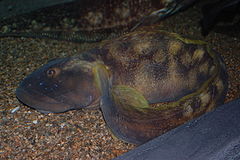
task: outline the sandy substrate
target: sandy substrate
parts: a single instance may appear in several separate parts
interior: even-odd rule
[[[113,138],[105,125],[101,112],[97,109],[87,110],[77,110],[59,114],[50,114],[44,115],[20,103],[15,96],[15,90],[21,80],[37,68],[53,58],[70,56],[76,54],[91,47],[94,44],[81,44],[45,39],[15,38],[1,38],[0,41],[0,159],[94,159],[111,159],[128,151],[136,146],[125,143]],[[227,66],[227,70],[229,75],[229,90],[225,103],[240,97],[240,35],[233,37],[223,34],[212,32],[205,38],[200,35],[200,28],[198,23],[201,17],[199,9],[200,4],[182,13],[175,15],[161,23],[161,28],[179,33],[186,36],[206,40],[215,50],[221,54]],[[19,110],[13,113],[12,111],[19,107]]]

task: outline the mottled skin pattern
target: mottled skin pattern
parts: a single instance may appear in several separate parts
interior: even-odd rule
[[[78,19],[78,24],[77,28],[80,30],[89,30],[91,31],[101,29],[118,28],[122,26],[131,26],[135,24],[137,22],[143,17],[147,15],[149,15],[154,11],[162,8],[166,6],[167,2],[164,0],[130,0],[132,1],[126,0],[101,0],[103,1],[96,0],[98,1],[85,2],[87,3],[83,5],[81,1],[80,3],[79,1],[78,8],[83,8],[78,10],[78,15],[80,16]]]
[[[113,36],[122,34],[129,31],[133,26],[140,22],[142,18],[149,15],[154,11],[164,8],[170,1],[167,4],[165,0],[98,0],[81,0],[55,8],[53,7],[50,11],[47,9],[37,12],[34,21],[45,23],[48,25],[41,27],[35,27],[31,24],[33,19],[30,24],[26,24],[19,20],[21,22],[13,22],[16,23],[21,23],[22,28],[14,32],[0,33],[0,37],[22,37],[45,38],[51,38],[60,40],[64,40],[78,42],[94,42],[102,40]],[[38,19],[43,12],[48,16],[42,16],[42,18]],[[22,29],[26,30],[26,28],[30,32],[21,31]],[[26,19],[32,19],[25,15]],[[151,23],[150,19],[145,23]],[[56,11],[58,13],[53,13]],[[61,11],[66,11],[62,13]],[[17,28],[12,28],[15,30]]]
[[[211,110],[223,102],[226,93],[227,83],[227,77],[224,64],[218,54],[208,48],[205,42],[189,40],[182,37],[176,34],[158,30],[151,27],[147,27],[120,37],[111,41],[104,41],[99,46],[74,57],[53,60],[30,75],[22,82],[17,90],[17,97],[24,103],[42,112],[63,112],[72,109],[94,106],[100,101],[100,106],[105,120],[108,126],[115,135],[126,142],[140,144],[145,142],[191,119]]]
[[[196,0],[129,0],[82,0],[59,6],[43,9],[35,13],[31,13],[30,15],[24,15],[17,21],[9,22],[16,25],[9,26],[10,30],[14,30],[14,32],[4,31],[4,33],[0,33],[0,37],[20,37],[43,38],[47,38],[77,42],[94,42],[103,40],[109,38],[116,37],[144,25],[149,25],[154,24],[158,21],[173,14],[183,8],[188,6]],[[8,23],[4,24],[8,27]],[[25,22],[27,18],[28,22]]]

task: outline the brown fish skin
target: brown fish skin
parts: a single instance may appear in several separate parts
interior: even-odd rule
[[[192,44],[186,45],[178,39],[166,32],[156,31],[145,31],[141,30],[121,37],[103,44],[99,49],[104,51],[101,58],[105,65],[112,69],[113,77],[113,85],[126,85],[135,88],[139,91],[152,103],[163,101],[170,101],[175,100],[194,91],[194,90],[198,88],[208,79],[212,76],[209,72],[209,67],[213,65],[214,61],[208,53],[205,45],[196,45]],[[180,81],[182,85],[178,85]],[[163,80],[168,80],[167,82]]]
[[[6,22],[0,22],[5,25],[9,29],[0,34],[0,37],[21,37],[42,38],[46,38],[70,41],[77,42],[93,42],[100,41],[109,37],[116,36],[123,34],[127,32],[138,22],[145,16],[149,15],[153,11],[164,8],[167,5],[164,0],[130,0],[132,1],[124,0],[83,0],[56,6],[49,8],[45,8],[39,11],[34,12],[30,14],[20,16],[18,21],[12,20],[6,20]],[[12,22],[15,25],[9,26]],[[0,26],[0,28],[5,26],[4,25]]]
[[[108,126],[115,135],[126,142],[140,144],[145,142],[187,121],[213,109],[222,103],[226,94],[227,84],[227,76],[224,64],[220,56],[209,48],[204,41],[192,40],[186,39],[176,34],[151,28],[151,30],[146,28],[122,36],[110,41],[104,41],[97,47],[87,51],[77,56],[68,58],[53,60],[28,76],[20,85],[16,93],[18,98],[24,103],[42,112],[64,112],[71,109],[77,109],[91,106],[100,100],[100,106],[105,120]]]
[[[182,1],[172,0],[99,0],[82,0],[62,5],[47,8],[25,15],[19,17],[12,20],[7,20],[1,23],[0,28],[9,28],[7,29],[2,29],[4,33],[0,33],[0,37],[19,37],[40,38],[44,38],[62,40],[74,42],[97,42],[106,39],[110,39],[129,32],[132,31],[141,26],[151,25],[171,15],[195,2],[197,0],[186,0]],[[12,23],[12,26],[8,25]]]
[[[106,0],[104,1],[100,1],[86,2],[84,5],[81,10],[78,9],[78,13],[77,14],[79,15],[77,23],[79,27],[76,27],[80,30],[86,30],[91,31],[101,29],[116,28],[130,26],[134,25],[137,22],[143,17],[150,14],[150,13],[154,11],[162,8],[166,6],[166,2],[161,0],[130,0],[132,1],[124,0]],[[80,1],[79,4],[76,4],[77,8],[79,8],[83,6]]]
[[[173,128],[214,109],[214,108],[223,103],[227,88],[227,76],[225,67],[220,56],[209,48],[204,42],[185,39],[175,34],[154,30],[152,31],[141,31],[129,34],[121,37],[112,42],[106,43],[101,46],[105,51],[106,55],[102,56],[106,65],[113,70],[112,75],[112,85],[109,84],[110,91],[103,98],[101,108],[106,122],[111,130],[116,136],[125,141],[136,144],[141,144],[158,136]]]

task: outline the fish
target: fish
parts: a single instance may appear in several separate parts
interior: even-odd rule
[[[107,39],[115,38],[121,35],[135,30],[140,27],[153,25],[193,5],[196,0],[130,0],[132,1],[124,0],[93,0],[90,2],[83,0],[81,1],[77,1],[62,5],[58,5],[53,7],[41,9],[26,15],[21,15],[13,19],[13,23],[11,19],[1,22],[3,30],[3,32],[0,32],[0,37],[12,37],[43,38],[61,40],[75,42],[79,43],[84,42],[98,42]],[[14,25],[9,25],[10,21]]]
[[[103,41],[95,47],[72,57],[60,58],[51,61],[41,67],[26,77],[20,84],[16,91],[17,98],[25,104],[43,113],[59,113],[71,110],[96,107],[100,107],[106,124],[114,135],[127,143],[142,144],[192,119],[212,110],[223,103],[226,94],[228,81],[225,65],[219,54],[209,48],[206,42],[185,38],[175,33],[160,30],[152,27],[145,27],[121,36],[115,39]]]

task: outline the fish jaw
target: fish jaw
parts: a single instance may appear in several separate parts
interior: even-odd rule
[[[26,90],[23,88],[20,87],[16,89],[16,95],[19,101],[28,106],[35,109],[40,112],[43,113],[59,113],[64,112],[70,110],[75,108],[65,103],[62,103],[50,97],[39,94],[40,93],[31,94]]]

